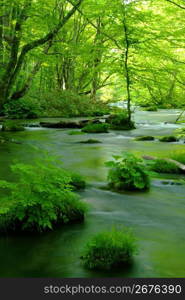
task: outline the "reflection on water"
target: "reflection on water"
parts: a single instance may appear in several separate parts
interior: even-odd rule
[[[115,193],[102,189],[106,182],[107,170],[104,165],[105,161],[111,159],[112,155],[125,151],[133,151],[144,154],[155,152],[164,153],[170,149],[184,149],[184,145],[153,142],[137,142],[132,138],[137,135],[156,135],[171,134],[175,128],[173,124],[163,124],[167,121],[173,121],[177,115],[176,111],[151,113],[137,112],[134,117],[140,124],[137,129],[130,132],[119,131],[106,134],[75,136],[67,135],[68,130],[30,129],[28,131],[11,134],[15,140],[23,144],[8,143],[0,144],[0,178],[6,178],[10,176],[9,166],[16,160],[23,162],[32,162],[37,157],[43,155],[37,149],[43,149],[59,157],[67,168],[78,171],[88,179],[88,185],[87,190],[81,193],[82,198],[90,204],[91,208],[84,224],[65,226],[58,230],[41,235],[25,236],[27,235],[0,237],[0,277],[7,277],[102,277],[181,277],[185,277],[185,262],[184,258],[185,246],[184,224],[185,210],[185,185],[162,185],[160,179],[155,179],[152,183],[151,191],[146,193]],[[80,260],[81,251],[88,238],[97,232],[107,229],[114,225],[124,225],[132,227],[138,237],[140,246],[140,252],[135,258],[134,265],[128,270],[123,270],[109,273],[93,272],[84,269]],[[103,143],[96,145],[80,144],[78,142],[90,138],[100,139]],[[6,137],[10,137],[9,133],[4,133]],[[151,120],[151,114],[153,124],[147,122]]]

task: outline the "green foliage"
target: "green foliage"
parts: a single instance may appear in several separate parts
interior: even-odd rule
[[[177,142],[178,140],[179,139],[175,136],[162,136],[164,137],[160,137],[159,140],[161,142]]]
[[[14,132],[19,131],[24,131],[25,129],[22,125],[18,124],[13,121],[9,120],[8,120],[4,122],[2,126],[2,131],[16,131]]]
[[[156,139],[152,136],[138,136],[140,137],[136,137],[135,140],[138,141],[152,141]]]
[[[168,156],[170,156],[168,157],[179,162],[183,164],[185,164],[185,150],[178,150],[170,152]]]
[[[80,95],[72,91],[66,90],[64,91],[53,91],[42,96],[41,102],[43,114],[43,116],[60,116],[67,117],[90,116],[103,115],[108,112],[109,108],[108,108],[107,104],[101,101],[96,101],[96,103],[93,102],[88,96]]]
[[[86,134],[84,132],[80,131],[70,131],[69,130],[68,135],[81,135]]]
[[[185,137],[185,128],[178,128],[175,132],[175,133],[179,139],[184,139]]]
[[[4,114],[10,118],[15,119],[33,119],[38,117],[41,113],[41,107],[39,101],[36,100],[32,98],[20,98],[22,99],[12,101],[4,105]]]
[[[112,189],[117,191],[128,190],[132,191],[139,190],[146,190],[150,188],[150,178],[145,165],[143,161],[132,154],[128,153],[123,153],[123,155],[121,156],[114,156],[115,161],[110,161],[106,163],[107,167],[111,168],[108,175],[108,179],[109,185]]]
[[[178,174],[180,173],[180,169],[172,162],[168,161],[164,159],[156,159],[155,161],[151,163],[150,168],[153,171],[159,173],[165,173],[174,174]]]
[[[137,249],[136,239],[131,230],[125,228],[120,230],[114,228],[110,231],[102,232],[94,236],[87,244],[82,257],[83,262],[85,266],[89,269],[107,270],[111,270],[115,268],[123,268],[132,262],[133,256],[136,253]]]
[[[82,141],[79,143],[86,144],[92,144],[101,143],[101,141],[94,139],[87,139],[89,140]]]
[[[86,125],[83,129],[82,127],[82,132],[89,133],[108,133],[109,125],[110,124],[103,123],[101,124],[90,124]]]
[[[123,113],[114,114],[110,115],[107,121],[110,125],[111,129],[118,130],[127,130],[134,129],[135,127],[134,123],[131,120],[129,123],[128,116],[128,115],[126,111],[121,112]]]
[[[86,209],[86,204],[82,202],[76,194],[72,192],[72,185],[76,187],[81,180],[75,175],[70,176],[70,174],[61,168],[56,166],[51,161],[45,161],[32,165],[16,164],[12,166],[12,170],[18,180],[15,182],[0,181],[0,185],[1,189],[5,189],[7,195],[2,200],[4,204],[0,209],[0,231],[37,231],[39,232],[51,229],[58,224],[64,224],[83,220]]]

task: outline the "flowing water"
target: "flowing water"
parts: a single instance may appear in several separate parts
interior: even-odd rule
[[[119,154],[123,151],[132,151],[143,154],[159,153],[165,155],[166,151],[180,149],[185,149],[185,145],[181,143],[139,142],[134,141],[134,137],[140,135],[150,135],[159,136],[173,133],[175,129],[181,126],[173,124],[179,112],[174,110],[156,112],[145,112],[139,111],[135,113],[134,118],[137,124],[137,129],[132,131],[112,131],[107,134],[90,134],[74,136],[67,135],[69,130],[53,129],[29,128],[24,132],[4,133],[4,135],[22,143],[8,143],[0,144],[0,178],[6,178],[10,176],[10,165],[15,161],[30,163],[36,157],[43,154],[38,149],[47,150],[51,155],[56,155],[64,162],[64,166],[71,170],[79,172],[86,177],[88,184],[86,190],[80,193],[82,198],[90,204],[90,209],[84,224],[69,225],[42,235],[17,235],[0,237],[0,277],[137,277],[185,277],[185,262],[184,258],[185,248],[185,236],[184,232],[185,216],[185,185],[162,185],[162,179],[156,178],[152,180],[152,186],[150,192],[134,193],[129,192],[120,194],[103,189],[106,183],[107,170],[104,165],[106,161],[111,159],[112,155]],[[115,225],[132,227],[138,238],[139,251],[134,260],[134,264],[130,269],[107,273],[87,271],[82,265],[80,260],[81,252],[88,239],[99,231],[108,230]],[[90,145],[77,143],[90,138],[101,140],[101,144]]]

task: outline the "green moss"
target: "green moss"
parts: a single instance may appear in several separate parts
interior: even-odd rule
[[[133,256],[136,253],[137,249],[136,239],[131,231],[127,229],[118,230],[113,228],[111,231],[102,232],[94,236],[87,244],[82,257],[83,262],[85,266],[89,269],[107,270],[111,270],[115,268],[123,268],[132,262]]]
[[[89,133],[108,133],[109,125],[105,123],[101,123],[103,124],[89,124],[83,128],[82,127],[82,132]]]
[[[14,122],[15,121],[7,120],[9,121],[5,121],[2,126],[2,131],[23,131],[26,129],[21,125]]]
[[[161,142],[177,142],[179,139],[175,136],[162,136],[164,137],[160,137],[159,140]]]
[[[153,171],[158,173],[162,173],[177,174],[181,173],[179,168],[172,162],[162,159],[156,159],[155,161],[151,163],[150,168]]]
[[[156,139],[152,136],[138,136],[140,137],[136,137],[135,140],[138,141],[152,141]]]
[[[68,135],[81,135],[85,134],[85,132],[79,131],[70,131],[69,130]]]
[[[138,158],[132,154],[128,153],[123,153],[123,155],[121,156],[114,156],[115,160],[116,161],[111,161],[105,164],[110,168],[110,170],[108,176],[108,180],[110,188],[116,191],[130,190],[131,191],[142,190],[146,190],[150,188],[150,179],[148,171],[147,173],[147,168],[142,160]]]
[[[175,150],[177,151],[170,152],[168,155],[168,157],[179,162],[183,164],[185,164],[185,150]]]
[[[135,129],[135,127],[134,122],[128,120],[128,115],[126,111],[121,112],[123,113],[114,114],[110,115],[108,119],[107,118],[107,123],[111,124],[110,125],[110,128],[114,130],[128,130]]]
[[[85,144],[90,144],[101,143],[101,141],[94,139],[87,139],[89,140],[81,141],[80,142],[80,143]]]

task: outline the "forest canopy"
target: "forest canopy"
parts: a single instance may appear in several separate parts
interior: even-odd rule
[[[0,104],[1,114],[14,110],[18,107],[26,106],[36,111],[46,110],[50,114],[54,113],[51,108],[55,107],[56,111],[61,109],[60,99],[67,99],[63,102],[76,98],[77,102],[94,101],[99,100],[113,102],[123,100],[127,101],[128,112],[132,103],[136,103],[143,106],[150,105],[162,108],[183,107],[185,94],[184,90],[185,80],[184,29],[182,20],[185,16],[185,3],[181,0],[129,0],[125,1],[117,0],[112,1],[100,0],[0,0]]]

